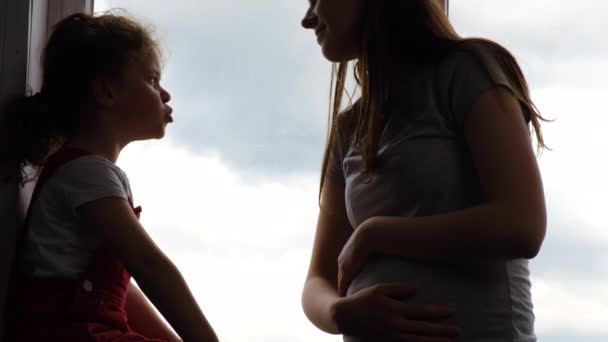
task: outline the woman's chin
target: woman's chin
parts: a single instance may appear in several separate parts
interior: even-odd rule
[[[357,58],[351,53],[343,53],[345,52],[338,49],[332,48],[333,47],[327,44],[322,44],[322,51],[323,55],[329,62],[336,63],[342,63],[351,61]]]

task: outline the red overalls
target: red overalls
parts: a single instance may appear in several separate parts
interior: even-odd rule
[[[3,342],[41,342],[45,341],[80,342],[164,342],[144,337],[132,331],[128,324],[125,308],[127,291],[131,277],[120,261],[100,249],[94,254],[86,271],[77,280],[56,278],[52,279],[30,277],[21,273],[14,266],[7,299],[5,334]],[[57,168],[71,160],[91,153],[82,150],[64,148],[49,158],[40,176],[34,191],[17,245],[17,259],[27,231],[32,205],[41,189]],[[138,207],[133,209],[138,218],[142,208]],[[133,206],[130,197],[128,202]]]

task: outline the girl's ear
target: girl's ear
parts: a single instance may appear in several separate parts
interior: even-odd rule
[[[94,100],[96,104],[105,107],[111,107],[114,105],[116,98],[115,88],[112,82],[106,78],[102,77],[98,77],[92,81],[92,91]]]

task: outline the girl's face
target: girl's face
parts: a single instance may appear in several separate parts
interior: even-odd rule
[[[363,9],[363,5],[364,1],[376,1],[374,0],[309,0],[309,7],[302,21],[303,28],[314,30],[317,37],[317,41],[321,47],[323,55],[331,62],[344,62],[359,58],[361,45],[361,36]]]
[[[153,53],[146,53],[129,63],[122,74],[119,91],[118,91],[114,108],[119,129],[124,131],[126,137],[129,141],[162,138],[167,124],[173,122],[172,113],[172,108],[167,104],[171,98],[170,94],[160,85],[161,71],[159,57]]]

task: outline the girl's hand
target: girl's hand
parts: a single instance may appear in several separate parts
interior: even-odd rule
[[[369,232],[374,230],[370,228],[374,220],[370,218],[362,223],[353,233],[344,246],[338,257],[338,289],[341,295],[345,295],[349,286],[353,279],[362,269],[373,251],[371,247],[372,246],[371,239]]]
[[[333,307],[333,318],[341,334],[357,337],[365,341],[426,342],[447,342],[459,335],[460,329],[456,326],[439,322],[454,315],[454,310],[444,306],[425,304],[414,304],[402,302],[401,300],[412,295],[417,290],[415,286],[403,284],[380,284],[362,290],[351,296],[340,299]]]

